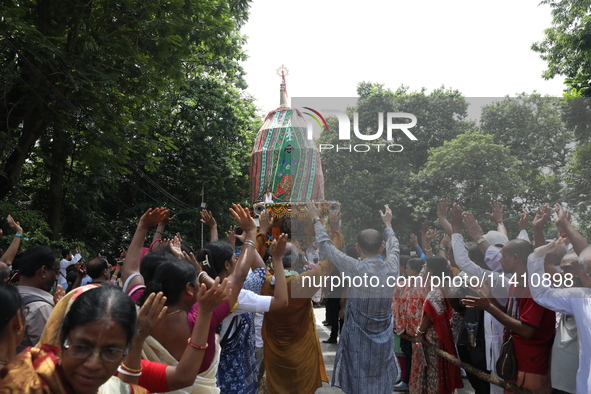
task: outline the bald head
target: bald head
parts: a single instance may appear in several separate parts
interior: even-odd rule
[[[566,247],[563,245],[559,245],[556,249],[549,253],[545,256],[545,262],[551,263],[552,265],[557,266],[561,264],[561,262],[567,253],[566,251]]]
[[[515,239],[510,241],[505,245],[503,249],[507,248],[506,249],[509,253],[513,255],[517,255],[523,264],[527,264],[528,256],[533,252],[533,248],[530,242],[520,239]]]
[[[563,272],[567,273],[571,273],[574,271],[578,271],[579,265],[579,258],[576,253],[572,252],[571,253],[567,253],[562,259],[560,263],[560,266]]]
[[[0,261],[0,283],[5,282],[7,282],[10,276],[10,267],[6,264],[5,263]]]
[[[579,263],[582,268],[588,273],[591,273],[591,246],[589,246],[583,250],[579,255]]]
[[[87,273],[91,279],[96,280],[106,280],[108,276],[108,271],[109,265],[107,261],[104,257],[97,257],[90,260],[87,265]]]
[[[360,248],[364,253],[372,255],[373,254],[378,254],[382,246],[383,238],[381,233],[374,229],[366,229],[357,234],[357,243]]]

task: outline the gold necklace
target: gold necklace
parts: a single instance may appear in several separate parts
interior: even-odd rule
[[[177,309],[177,310],[167,313],[164,315],[169,316],[179,312],[184,312],[182,311],[186,312],[186,310],[181,309]]]

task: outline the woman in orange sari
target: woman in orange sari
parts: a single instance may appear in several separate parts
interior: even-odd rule
[[[119,289],[109,286],[85,286],[63,301],[61,307],[70,306],[59,331],[59,347],[44,345],[39,348],[28,348],[17,356],[0,371],[0,392],[71,394],[75,393],[86,394],[97,393],[100,387],[112,377],[129,349],[136,325],[136,311],[132,300]],[[109,392],[148,393],[139,386],[125,384],[117,379],[112,382],[118,387],[114,390],[102,388]],[[66,305],[70,300],[72,305]]]

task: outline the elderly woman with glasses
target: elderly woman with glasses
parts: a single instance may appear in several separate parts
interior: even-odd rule
[[[117,369],[128,352],[136,327],[136,311],[133,301],[119,289],[109,286],[86,286],[74,292],[61,302],[56,308],[61,307],[66,311],[64,319],[50,319],[41,339],[42,348],[28,348],[13,359],[0,373],[0,391],[28,393],[54,393],[58,394],[73,393],[89,394],[98,392],[100,386],[103,392],[133,393],[146,393],[146,390],[138,386],[126,384],[113,377]],[[108,381],[113,385],[107,390],[103,385]],[[59,343],[60,347],[51,346],[46,343]]]

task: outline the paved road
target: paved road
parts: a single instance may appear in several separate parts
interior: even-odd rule
[[[321,342],[321,346],[323,353],[327,373],[330,381],[332,377],[335,356],[338,345],[336,344],[326,344]],[[325,340],[330,336],[330,328],[322,325],[322,323],[325,319],[325,308],[314,308],[318,333],[320,341]],[[315,394],[325,394],[344,393],[341,389],[335,387],[331,387],[330,384],[323,383],[323,387],[317,390]],[[458,394],[474,394],[474,391],[467,379],[463,380],[465,387],[457,391]],[[404,393],[406,392],[395,392],[393,393]]]

